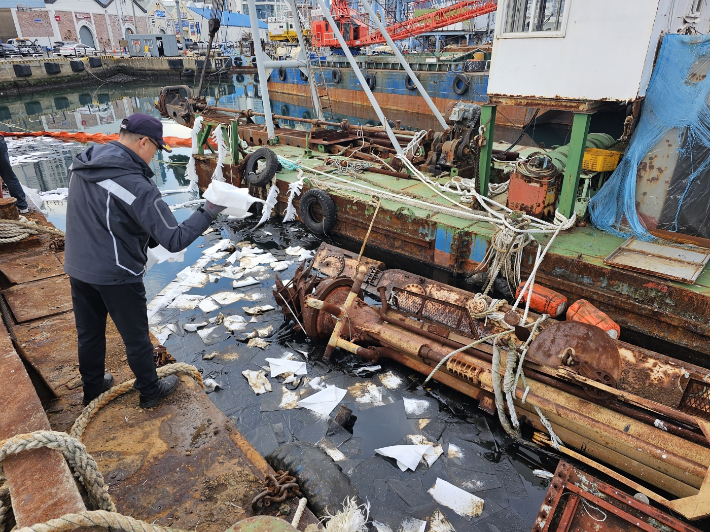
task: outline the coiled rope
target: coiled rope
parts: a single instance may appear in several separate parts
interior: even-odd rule
[[[87,451],[85,447],[81,442],[65,433],[52,431],[39,431],[30,433],[17,435],[4,441],[0,449],[0,465],[8,455],[16,454],[25,450],[36,449],[45,447],[60,451],[74,471],[76,472],[87,491],[93,504],[97,507],[108,511],[115,512],[116,508],[110,497],[107,487],[95,461]],[[0,512],[5,515],[7,510]]]
[[[18,242],[30,236],[40,233],[46,233],[58,236],[64,236],[64,232],[55,228],[41,225],[31,222],[16,220],[10,220],[4,219],[0,221],[0,243],[11,243]]]

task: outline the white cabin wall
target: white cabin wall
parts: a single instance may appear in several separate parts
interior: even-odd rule
[[[662,24],[656,22],[659,11],[666,14],[674,2],[689,0],[568,0],[568,20],[562,37],[544,36],[546,32],[525,34],[525,38],[503,36],[504,10],[509,0],[500,0],[499,5],[488,89],[489,94],[559,99],[604,100],[631,100],[643,94],[651,71],[646,65],[649,58],[653,59]]]

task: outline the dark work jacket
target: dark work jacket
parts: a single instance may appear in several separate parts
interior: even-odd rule
[[[172,253],[185,248],[206,230],[212,220],[211,216],[201,208],[181,224],[177,222],[152,178],[154,174],[148,165],[131,150],[115,140],[106,145],[94,145],[75,157],[69,171],[69,187],[66,224],[66,238],[64,270],[69,276],[91,284],[112,285],[142,281],[146,266],[149,241],[152,247],[159,244]]]

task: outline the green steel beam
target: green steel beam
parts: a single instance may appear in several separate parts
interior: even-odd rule
[[[198,155],[204,155],[204,147],[211,133],[214,126],[213,124],[203,122],[203,129],[199,132],[197,136],[198,144]],[[208,143],[206,147],[208,147],[213,154],[215,152]]]
[[[230,126],[231,142],[230,146],[230,150],[232,158],[232,164],[236,165],[239,161],[240,154],[238,149],[240,140],[238,133],[238,122],[236,119],[231,121]]]
[[[558,211],[567,218],[573,215],[576,200],[582,165],[591,118],[590,114],[575,113],[572,128],[567,163],[565,168],[561,192],[558,203]]]
[[[479,191],[482,196],[487,196],[491,170],[494,132],[496,113],[496,106],[483,105],[481,111],[480,123],[483,127],[483,133],[486,143],[481,148],[479,160]]]

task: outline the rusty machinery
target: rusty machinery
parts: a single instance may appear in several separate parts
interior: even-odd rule
[[[710,390],[710,371],[673,360],[666,356],[614,340],[592,325],[547,319],[532,339],[523,365],[527,388],[521,383],[512,391],[517,417],[540,434],[548,433],[539,414],[543,414],[571,454],[577,450],[671,496],[667,497],[645,488],[652,498],[692,520],[710,515]],[[286,317],[310,337],[329,341],[323,358],[328,359],[337,347],[370,360],[388,358],[427,376],[449,354],[480,339],[509,329],[505,322],[518,324],[516,335],[510,334],[511,348],[520,349],[530,332],[528,327],[540,317],[531,313],[525,325],[508,304],[500,308],[506,320],[475,319],[469,310],[481,301],[471,293],[400,270],[386,270],[383,264],[363,257],[358,265],[357,255],[323,243],[309,266],[301,265],[287,286],[276,276],[275,295]],[[491,414],[495,413],[494,386],[496,379],[492,372],[493,344],[486,340],[447,359],[432,378],[479,401],[479,407]],[[381,306],[366,304],[363,293],[380,296]],[[630,479],[617,475],[630,485],[641,486]],[[606,468],[586,457],[601,469]]]
[[[431,144],[421,170],[438,176],[442,171],[449,173],[455,169],[457,175],[462,178],[474,179],[477,174],[479,146],[477,145],[478,139],[478,127],[480,123],[481,107],[475,104],[463,102],[453,102],[446,108],[446,121],[450,127],[446,131],[433,134]],[[414,163],[421,162],[414,158]]]

